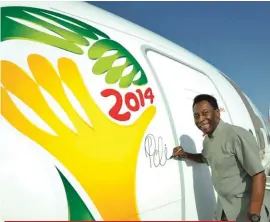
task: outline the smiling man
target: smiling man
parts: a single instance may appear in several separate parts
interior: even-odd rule
[[[265,191],[266,178],[262,164],[259,155],[259,148],[253,135],[243,128],[223,122],[220,118],[220,111],[216,99],[209,95],[203,94],[195,97],[193,105],[194,120],[197,127],[206,135],[204,140],[202,153],[198,154],[192,154],[184,151],[182,147],[175,147],[173,151],[173,155],[175,159],[183,158],[187,158],[199,163],[205,163],[210,166],[212,173],[212,181],[218,195],[219,203],[216,212],[216,219],[221,220],[233,220],[239,222],[269,222],[267,207],[263,203]]]

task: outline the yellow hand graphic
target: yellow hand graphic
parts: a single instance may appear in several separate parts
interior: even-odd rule
[[[133,124],[129,126],[125,126],[117,124],[112,121],[102,112],[88,92],[81,77],[80,73],[75,63],[69,59],[64,58],[58,59],[58,66],[59,76],[50,62],[43,57],[35,54],[28,57],[28,65],[36,81],[34,81],[27,75],[25,71],[12,62],[6,61],[1,61],[2,83],[1,91],[2,95],[1,105],[2,107],[1,113],[6,120],[22,133],[39,144],[59,160],[75,177],[80,183],[90,197],[102,216],[104,220],[116,220],[137,214],[135,187],[136,183],[136,166],[138,153],[143,136],[148,125],[155,114],[156,109],[152,106],[145,110],[139,119]],[[40,118],[44,121],[56,132],[57,136],[48,133],[39,128],[28,120],[20,111],[13,102],[8,93],[12,93],[38,114]],[[46,90],[59,104],[67,114],[78,132],[76,134],[64,124],[51,109],[42,95],[39,86]],[[61,81],[63,81],[71,90],[85,111],[92,125],[88,125],[76,112],[69,101],[62,86]]]

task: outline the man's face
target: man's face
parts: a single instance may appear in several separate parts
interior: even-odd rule
[[[193,109],[195,123],[198,128],[204,133],[206,134],[210,134],[213,133],[217,126],[220,118],[220,114],[219,110],[214,110],[214,109],[208,101],[202,101],[199,103],[195,104],[194,108]]]

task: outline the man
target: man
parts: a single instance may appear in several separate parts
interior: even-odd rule
[[[212,181],[218,196],[219,203],[216,212],[218,220],[233,220],[239,222],[268,222],[267,215],[267,210],[263,203],[265,191],[266,179],[264,171],[259,155],[259,148],[254,137],[246,129],[223,122],[220,118],[220,111],[216,99],[209,95],[203,94],[195,97],[193,105],[194,120],[197,127],[206,135],[203,142],[203,149],[201,154],[192,154],[184,151],[182,147],[175,147],[173,151],[173,157],[176,159],[183,158],[187,158],[199,163],[205,163],[211,167],[212,175]]]

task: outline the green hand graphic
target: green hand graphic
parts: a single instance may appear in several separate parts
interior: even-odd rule
[[[119,84],[120,88],[128,88],[131,84],[138,85],[144,85],[148,82],[144,71],[140,65],[127,49],[117,42],[110,39],[110,37],[101,31],[90,25],[66,15],[53,11],[30,7],[10,6],[1,8],[1,42],[6,41],[18,40],[38,42],[44,44],[76,54],[83,55],[84,51],[82,47],[89,46],[88,53],[89,59],[94,60],[93,73],[97,75],[101,75],[106,73],[105,81],[109,84]],[[93,216],[77,193],[62,173],[58,170],[60,176],[64,185],[67,197],[69,210],[69,220],[95,220]],[[113,67],[113,63],[119,58],[126,58],[126,63],[120,66]],[[113,56],[104,56],[105,53],[113,50],[117,51]],[[126,68],[133,66],[131,70],[127,75],[123,75]],[[141,77],[137,78],[138,74]]]
[[[88,54],[89,58],[97,61],[93,68],[93,72],[96,74],[102,74],[107,71],[108,71],[105,82],[109,84],[114,84],[118,82],[121,88],[128,88],[132,83],[135,85],[145,85],[147,82],[147,78],[142,68],[136,60],[123,46],[109,38],[109,36],[92,26],[71,17],[52,11],[30,7],[11,6],[13,7],[5,7],[1,8],[1,20],[2,22],[1,41],[16,39],[27,40],[33,41],[53,46],[73,53],[82,55],[84,52],[80,46],[90,46]],[[111,66],[116,59],[126,57],[126,62],[124,65],[116,67]],[[31,24],[53,32],[60,37],[40,31],[33,27],[30,28]],[[104,53],[111,50],[118,50],[117,55],[106,57],[101,58]],[[133,65],[133,69],[128,75],[122,76],[126,67]],[[91,46],[89,40],[95,40],[96,42]],[[134,81],[135,75],[140,75],[140,78]]]
[[[78,46],[76,44],[84,46],[89,46],[89,43],[85,37],[95,40],[97,40],[99,35],[105,38],[109,38],[108,36],[95,28],[85,23],[62,14],[51,11],[29,7],[19,7],[16,6],[12,7],[3,7],[1,11],[2,28],[1,37],[1,41],[12,39],[24,39],[38,42],[43,43],[50,45],[78,54],[83,54],[83,50]],[[26,22],[30,22],[41,27],[51,31],[57,34],[62,37],[57,37],[35,29],[31,27],[25,25],[18,22],[18,18]],[[65,27],[66,29],[60,27],[46,21],[46,19]],[[40,16],[41,16],[45,19],[43,21]]]
[[[93,67],[93,73],[99,75],[104,73],[107,71],[106,77],[105,79],[106,83],[110,84],[114,84],[120,80],[119,85],[122,88],[126,88],[130,86],[133,80],[140,70],[141,73],[140,78],[132,83],[138,85],[143,85],[147,83],[147,79],[145,74],[143,70],[139,64],[136,60],[123,46],[116,42],[110,39],[102,39],[102,40],[95,42],[89,50],[88,53],[89,58],[97,61]],[[112,68],[113,62],[120,58],[126,58],[126,62],[123,65]],[[122,77],[124,70],[131,65],[134,65],[131,71],[127,76]],[[117,50],[118,52],[110,56],[102,57],[104,53],[112,50]]]

